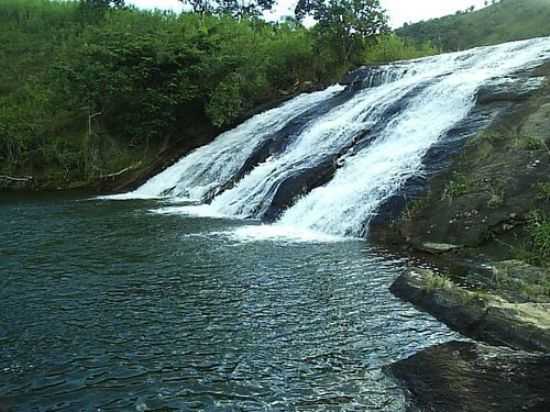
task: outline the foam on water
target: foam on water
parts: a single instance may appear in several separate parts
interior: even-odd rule
[[[353,240],[348,237],[336,236],[308,229],[304,229],[297,227],[278,224],[269,225],[264,224],[262,225],[252,225],[240,227],[231,232],[229,236],[233,239],[242,242],[271,241],[286,243],[330,243],[348,241]]]

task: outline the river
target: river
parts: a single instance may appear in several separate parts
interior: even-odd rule
[[[333,411],[337,410],[398,411],[404,407],[404,393],[382,370],[383,366],[434,344],[460,338],[443,325],[392,296],[387,288],[407,264],[407,260],[360,240],[289,238],[282,236],[255,237],[248,235],[263,227],[247,221],[157,213],[166,206],[160,201],[106,202],[75,195],[9,196],[2,194],[0,206],[0,401],[24,411],[193,411]]]

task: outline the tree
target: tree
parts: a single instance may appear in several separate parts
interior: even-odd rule
[[[245,17],[256,16],[260,16],[264,12],[272,9],[276,0],[222,0],[220,2],[220,7],[221,11],[232,15],[232,16],[241,18]]]
[[[208,0],[178,0],[182,3],[191,7],[193,12],[200,14],[207,14],[213,11],[215,6],[212,1]]]
[[[79,7],[80,11],[80,15],[84,22],[96,21],[99,19],[101,19],[110,8],[123,8],[125,5],[125,0],[80,0]]]
[[[228,14],[240,18],[255,16],[256,17],[260,15],[265,11],[272,9],[275,2],[275,0],[220,0],[216,1],[208,0],[178,0],[186,5],[190,6],[193,12],[201,14]]]
[[[110,7],[114,7],[119,8],[124,7],[125,3],[125,0],[81,0],[81,4],[87,7],[92,8],[101,9],[105,9]]]
[[[312,16],[317,22],[321,35],[328,39],[344,61],[349,62],[352,55],[357,54],[364,45],[365,41],[373,38],[388,29],[386,12],[382,7],[379,0],[299,0],[295,10],[297,18],[302,20],[307,16]]]

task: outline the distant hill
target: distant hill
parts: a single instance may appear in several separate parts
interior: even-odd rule
[[[397,35],[410,39],[417,43],[431,42],[434,46],[444,52],[461,50],[477,46],[490,45],[511,41],[550,35],[550,0],[502,0],[480,10],[474,11],[462,11],[457,14],[404,26],[396,31]]]

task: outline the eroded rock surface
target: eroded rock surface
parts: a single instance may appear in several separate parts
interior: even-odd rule
[[[550,355],[531,354],[506,348],[498,348],[467,342],[452,342],[430,348],[409,358],[390,365],[386,370],[401,382],[407,389],[410,403],[408,411],[439,412],[550,412]]]
[[[484,292],[470,291],[436,274],[432,270],[415,268],[410,270],[397,279],[391,287],[392,293],[426,311],[435,317],[466,336],[495,345],[506,346],[518,349],[535,351],[550,352],[550,303],[530,302],[521,303],[511,302],[495,294]]]

